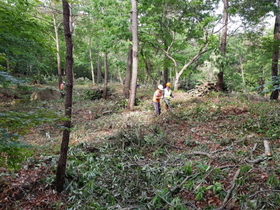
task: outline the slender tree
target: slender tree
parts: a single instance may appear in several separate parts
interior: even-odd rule
[[[186,71],[190,71],[201,58],[209,49],[209,42],[213,40],[213,35],[211,30],[216,19],[209,11],[212,11],[217,1],[214,0],[210,1],[190,1],[178,0],[175,5],[173,0],[156,0],[151,3],[145,2],[141,2],[140,12],[144,13],[144,15],[138,16],[141,18],[140,22],[146,22],[145,27],[141,27],[140,39],[142,43],[147,43],[154,48],[154,54],[161,59],[161,65],[163,68],[157,69],[164,73],[158,76],[164,84],[168,79],[169,74],[170,75],[174,76],[174,90],[178,90],[180,78]],[[170,74],[168,69],[172,70]]]
[[[92,85],[95,85],[95,81],[94,70],[93,62],[92,49],[92,39],[90,36],[89,41],[89,53],[90,65],[91,73],[92,81]]]
[[[124,95],[124,97],[128,99],[130,94],[131,75],[132,73],[132,46],[129,46],[127,58],[127,62],[125,78],[123,91]]]
[[[98,56],[97,61],[97,84],[100,84],[102,80],[102,76],[101,65],[101,52],[98,52],[97,58]]]
[[[250,29],[255,32],[257,28],[263,28],[261,27],[256,27],[256,25],[261,23],[266,17],[271,15],[272,11],[275,17],[274,32],[274,41],[272,45],[273,50],[272,55],[272,59],[271,71],[272,81],[274,88],[270,96],[270,99],[274,100],[278,99],[279,93],[278,69],[279,51],[279,44],[280,36],[279,31],[280,17],[279,10],[280,6],[279,0],[252,1],[250,0],[236,0],[232,2],[232,6],[231,12],[236,13],[242,17],[244,27],[245,26],[250,26],[246,28],[246,30]]]
[[[279,96],[279,88],[278,67],[279,53],[279,49],[280,43],[279,45],[280,37],[280,13],[278,12],[276,14],[275,12],[275,16],[274,35],[274,41],[273,48],[272,63],[271,72],[274,89],[271,94],[270,97],[271,100],[277,100]],[[280,0],[276,0],[276,3],[278,10],[276,11],[279,11],[280,5]]]
[[[106,53],[104,53],[104,79],[103,94],[103,99],[106,99],[107,97],[108,80],[109,69],[108,66],[108,54]]]
[[[59,34],[59,28],[61,24],[61,22],[56,23],[58,22],[57,21],[56,14],[55,13],[51,14],[53,15],[53,24],[54,28],[55,36],[53,39],[55,40],[56,46],[56,52],[57,62],[58,78],[58,87],[60,87],[60,85],[62,82],[62,77],[61,62],[60,51]]]
[[[67,119],[64,123],[63,128],[64,126],[62,141],[61,146],[60,155],[57,167],[55,185],[58,192],[62,192],[65,179],[65,175],[67,159],[67,155],[68,151],[70,135],[71,122],[72,106],[73,81],[73,73],[72,69],[73,63],[73,50],[72,35],[70,27],[70,8],[69,4],[67,0],[62,0],[63,10],[63,18],[64,32],[66,44],[66,86],[65,109],[65,115]]]
[[[137,4],[137,0],[131,0],[132,10],[132,39],[133,43],[132,54],[132,75],[131,84],[129,102],[128,107],[131,111],[132,110],[135,104],[136,94],[137,79],[138,73],[138,19]]]
[[[229,5],[229,0],[223,0],[223,6],[224,4],[223,11],[223,22],[221,38],[220,46],[220,50],[221,54],[224,59],[222,60],[225,60],[226,51],[227,43],[227,39],[228,23],[229,15],[228,11]],[[224,81],[223,76],[224,72],[225,64],[226,63],[222,62],[219,73],[218,74],[216,86],[216,89],[219,91],[223,91],[224,89]]]
[[[132,71],[132,50],[133,50],[131,45],[129,45],[128,50],[127,58],[126,73],[123,90],[124,97],[128,99],[130,94],[131,77]],[[132,29],[130,24],[129,31],[132,35]],[[130,22],[132,22],[132,11],[130,17]]]

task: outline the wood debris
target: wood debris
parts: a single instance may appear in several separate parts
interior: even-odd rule
[[[187,95],[188,94],[193,97],[202,97],[206,95],[210,92],[212,91],[216,91],[216,85],[213,83],[209,81],[207,81],[197,86],[195,87],[197,88],[187,91]]]

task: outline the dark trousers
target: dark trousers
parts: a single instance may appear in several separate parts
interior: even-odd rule
[[[161,109],[160,102],[153,102],[154,108],[155,109],[155,113],[156,115],[160,115],[161,113]]]

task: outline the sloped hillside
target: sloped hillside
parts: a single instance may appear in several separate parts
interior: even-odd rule
[[[176,92],[171,109],[163,112],[159,117],[154,116],[151,98],[154,90],[139,88],[137,104],[132,112],[126,109],[127,100],[122,98],[121,86],[113,86],[111,90],[110,99],[106,100],[101,99],[92,101],[85,98],[85,87],[75,91],[73,114],[73,128],[71,134],[71,147],[69,151],[65,191],[59,195],[52,186],[61,138],[61,131],[58,124],[46,124],[34,127],[24,136],[24,140],[34,146],[34,155],[24,162],[22,168],[11,175],[2,167],[0,203],[2,209],[190,209],[279,209],[280,175],[279,158],[280,138],[279,103],[268,101],[261,97],[250,95],[229,95],[218,93],[211,93],[203,97],[191,97],[185,92]],[[63,100],[57,100],[42,105],[51,110],[63,110]],[[265,146],[269,146],[270,154],[266,153]]]

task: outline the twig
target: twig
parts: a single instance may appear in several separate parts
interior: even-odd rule
[[[105,111],[102,113],[103,115],[110,114],[114,111],[110,110],[107,110],[109,111]]]
[[[205,179],[216,169],[222,169],[230,167],[236,167],[236,165],[226,165],[228,166],[224,166],[213,168],[211,169],[208,174],[206,174],[203,178],[203,180],[207,180]],[[201,183],[197,186],[196,187],[194,190],[195,191],[200,187],[202,183]]]
[[[253,148],[250,152],[251,158],[253,156],[253,152],[256,150],[257,144],[258,143],[255,143]]]
[[[174,205],[173,205],[160,195],[157,193],[157,197],[158,196],[165,202],[170,206],[174,207]]]
[[[225,206],[226,206],[232,195],[233,191],[236,187],[236,180],[238,177],[240,173],[240,169],[239,168],[236,172],[234,177],[232,181],[232,185],[230,189],[227,192],[227,194],[222,204],[222,206],[215,210],[223,210]]]
[[[261,190],[263,191],[258,191],[254,193],[254,194],[249,196],[249,198],[253,198],[254,197],[258,194],[260,193],[271,192],[280,192],[280,190]]]
[[[195,151],[186,155],[203,155],[209,157],[211,159],[216,157],[214,156],[213,156],[210,154],[205,152]]]
[[[225,151],[233,149],[231,148],[233,147],[229,146],[223,149],[216,150],[211,152],[211,154],[215,154],[216,153]]]
[[[204,152],[198,151],[194,151],[194,152],[186,154],[187,155],[203,155],[209,157],[211,159],[216,157],[211,155],[211,154]],[[168,145],[174,148],[182,150],[187,150],[187,149],[179,147],[176,146],[168,143],[165,143]]]
[[[181,189],[181,188],[185,182],[191,178],[194,178],[200,174],[197,174],[199,173],[195,174],[191,176],[187,176],[182,182],[171,189],[170,192],[172,193],[176,192]]]
[[[250,160],[247,158],[246,157],[245,162],[249,163],[250,164],[256,164],[261,162],[264,161],[264,160],[266,156],[266,154],[262,154],[260,157],[254,160]]]

